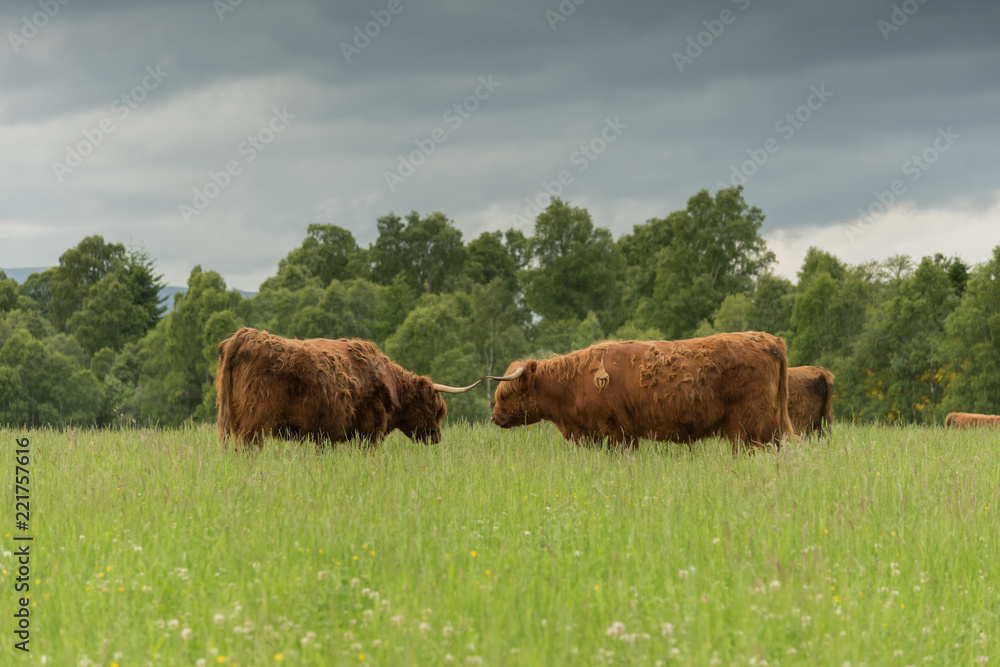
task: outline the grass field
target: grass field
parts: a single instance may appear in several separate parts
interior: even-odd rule
[[[645,443],[639,451],[622,455],[573,447],[548,425],[504,431],[488,425],[447,427],[439,446],[417,445],[396,433],[375,451],[348,444],[321,451],[302,443],[269,441],[257,456],[219,452],[211,426],[178,430],[2,432],[8,451],[1,463],[4,493],[2,664],[13,664],[15,609],[14,439],[27,436],[31,443],[31,661],[53,665],[443,665],[684,664],[697,665],[968,665],[1000,663],[1000,432],[837,425],[830,441],[798,443],[779,452],[732,458],[728,443],[714,440],[687,446]]]

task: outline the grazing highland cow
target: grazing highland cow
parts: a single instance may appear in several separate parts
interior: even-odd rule
[[[946,427],[955,428],[996,427],[1000,426],[1000,416],[971,413],[962,413],[954,412],[947,415],[945,421]]]
[[[736,454],[740,445],[762,446],[792,436],[787,407],[787,360],[784,340],[766,333],[748,332],[723,334],[691,340],[656,342],[603,342],[582,350],[544,360],[528,360],[511,363],[505,376],[490,378],[499,381],[491,420],[504,429],[549,419],[557,426],[566,439],[576,442],[606,438],[613,443],[634,447],[638,438],[686,442],[715,435],[728,437]]]
[[[288,339],[250,328],[244,328],[218,345],[219,364],[216,376],[219,444],[224,447],[226,438],[231,435],[236,449],[248,442],[260,447],[264,436],[309,437],[316,442],[345,440],[356,436],[367,437],[375,444],[396,428],[412,439],[438,443],[441,436],[440,424],[448,411],[440,393],[461,393],[475,386],[455,388],[437,384],[424,376],[417,376],[392,362],[372,343],[360,340]]]
[[[833,374],[825,368],[812,366],[802,366],[788,368],[788,412],[795,436],[805,436],[815,432],[821,437],[828,432],[833,421],[832,400]]]

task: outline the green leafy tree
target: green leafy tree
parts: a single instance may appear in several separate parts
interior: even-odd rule
[[[702,337],[720,333],[746,331],[749,329],[748,324],[749,315],[752,305],[750,299],[743,293],[727,295],[713,316],[711,323],[704,319],[694,333],[694,337]]]
[[[935,253],[932,260],[946,271],[956,293],[960,296],[964,293],[969,277],[969,265],[957,256],[947,257],[940,253]]]
[[[873,311],[856,345],[856,350],[842,371],[846,392],[842,392],[857,416],[863,419],[932,423],[941,419],[940,406],[944,396],[945,378],[938,349],[944,332],[946,319],[959,303],[946,269],[926,256],[910,276],[901,276],[896,292]]]
[[[24,310],[35,308],[39,309],[41,313],[48,313],[52,296],[51,283],[56,271],[55,266],[44,271],[30,274],[23,284],[18,287],[20,296],[18,308]]]
[[[626,262],[626,276],[623,294],[624,311],[629,318],[633,317],[641,301],[653,297],[656,273],[660,252],[669,247],[673,239],[675,219],[683,212],[676,212],[665,218],[648,220],[647,223],[634,225],[633,233],[621,236],[618,241],[618,245]]]
[[[673,226],[671,244],[659,252],[652,298],[641,299],[637,313],[640,323],[659,328],[672,338],[680,338],[693,332],[700,321],[711,316],[728,294],[751,293],[754,279],[774,263],[775,257],[759,234],[764,217],[759,208],[749,206],[742,197],[742,187],[719,190],[713,198],[705,189],[689,199],[686,210],[670,216]]]
[[[747,330],[756,331],[763,331],[776,335],[788,335],[791,324],[791,316],[794,305],[794,287],[790,281],[766,272],[759,276],[756,282],[751,303],[746,316],[746,324]]]
[[[136,340],[148,329],[153,318],[147,309],[134,302],[135,296],[126,284],[121,281],[116,273],[110,273],[92,286],[83,301],[81,308],[72,314],[66,324],[66,330],[73,335],[88,352],[92,354],[103,347],[109,347],[115,350],[120,349],[124,343]]]
[[[530,255],[535,267],[521,271],[520,276],[526,302],[529,308],[546,319],[563,320],[569,319],[580,320],[593,310],[606,327],[618,326],[621,315],[621,282],[624,275],[625,262],[608,229],[594,227],[589,213],[585,209],[572,207],[555,197],[548,207],[536,218],[534,232],[530,240]]]
[[[146,250],[140,248],[128,251],[123,261],[113,269],[118,278],[128,289],[131,295],[132,303],[145,311],[146,316],[143,328],[143,332],[152,328],[160,321],[166,311],[161,292],[164,286],[162,273],[157,275],[154,262]]]
[[[584,349],[596,342],[604,340],[605,336],[595,312],[590,311],[581,323],[577,326],[572,338],[571,345],[574,350]]]
[[[50,279],[51,298],[49,304],[49,316],[59,330],[64,330],[67,322],[73,313],[80,308],[90,289],[126,257],[125,245],[105,242],[102,236],[95,235],[84,238],[77,246],[66,251],[59,257],[59,263]]]
[[[436,382],[463,387],[482,377],[476,354],[475,344],[465,335],[469,328],[469,303],[458,296],[425,294],[399,327],[386,341],[385,352],[394,362],[419,375],[428,375]],[[450,418],[461,418],[479,420],[488,416],[487,404],[478,393],[470,393],[446,396]]]
[[[517,271],[519,270],[517,251],[505,245],[502,231],[484,232],[477,238],[469,243],[467,247],[467,258],[465,264],[465,275],[473,284],[486,285],[497,279],[503,280],[507,290],[514,291],[518,289]]]
[[[435,212],[423,218],[415,211],[407,215],[405,226],[399,217],[392,213],[377,220],[379,236],[369,252],[373,280],[382,285],[390,285],[397,276],[402,276],[413,292],[444,293],[455,287],[464,265],[465,251],[461,233],[443,213]]]
[[[346,280],[358,277],[366,277],[368,272],[366,252],[360,248],[351,232],[334,224],[309,224],[307,231],[307,235],[301,246],[292,251],[280,261],[278,268],[278,282],[288,287],[289,280],[281,274],[293,270],[304,271],[308,277],[318,278],[322,287],[329,285],[332,280]]]
[[[0,412],[6,413],[13,423],[35,426],[45,425],[62,426],[77,424],[97,424],[104,401],[103,391],[100,384],[89,369],[81,367],[76,360],[50,348],[46,343],[34,338],[29,331],[21,329],[9,338],[0,349],[0,368],[6,368],[1,377],[6,395],[0,395]],[[14,391],[21,392],[16,397]]]
[[[477,377],[502,373],[510,362],[526,353],[528,346],[524,331],[525,316],[524,309],[519,306],[516,293],[510,290],[510,284],[502,277],[495,277],[488,285],[472,285],[468,299],[470,313],[467,332],[463,337],[473,342],[477,356]],[[492,384],[488,381],[483,383],[480,395],[485,396],[487,406],[492,399]]]
[[[1000,245],[993,249],[991,259],[975,268],[969,276],[960,305],[949,316],[945,324],[946,334],[941,345],[941,352],[947,363],[946,378],[949,382],[944,405],[945,410],[991,414],[1000,414]]]
[[[804,276],[805,268],[800,274],[800,282],[796,289],[790,322],[793,333],[789,347],[789,365],[818,365],[833,369],[836,360],[850,357],[852,343],[861,335],[867,320],[869,310],[877,306],[885,297],[884,268],[862,265],[851,267],[825,264],[817,267]]]
[[[215,313],[230,310],[235,311],[242,298],[237,289],[227,290],[225,283],[219,274],[213,271],[203,271],[199,265],[190,272],[187,293],[175,295],[175,308],[164,321],[166,340],[163,350],[169,369],[164,379],[163,390],[171,406],[169,412],[157,414],[168,424],[176,424],[190,417],[203,401],[204,395],[214,384],[214,376],[209,370],[209,363],[204,354],[206,325]]]
[[[18,283],[14,280],[7,277],[6,273],[0,270],[0,314],[8,312],[17,308],[20,297]]]
[[[416,303],[416,295],[400,275],[388,285],[381,285],[377,287],[377,296],[374,322],[372,324],[373,340],[382,346],[404,321]]]
[[[32,337],[39,340],[47,339],[56,334],[56,330],[49,320],[42,315],[41,311],[34,309],[22,310],[18,309],[7,312],[0,317],[0,347],[16,333],[22,330],[27,330]]]

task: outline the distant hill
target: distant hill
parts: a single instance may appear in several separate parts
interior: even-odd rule
[[[2,269],[7,276],[19,283],[23,283],[32,273],[39,273],[45,271],[48,267],[33,267],[29,268],[18,268]],[[178,293],[186,293],[187,287],[169,286],[164,286],[159,293],[168,312],[174,307],[174,295]],[[245,298],[251,298],[256,295],[256,292],[252,292],[240,290],[241,295]]]

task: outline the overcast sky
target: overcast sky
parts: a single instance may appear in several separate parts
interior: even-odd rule
[[[146,247],[169,284],[184,285],[194,264],[221,272],[229,285],[252,291],[303,238],[310,222],[329,222],[345,227],[365,246],[374,240],[379,215],[441,210],[471,239],[483,232],[522,226],[531,198],[545,203],[545,183],[618,237],[637,224],[682,208],[694,192],[745,181],[745,199],[765,212],[763,234],[779,259],[778,272],[793,278],[809,245],[819,246],[850,262],[940,252],[982,262],[1000,239],[1000,2],[982,0],[854,0],[816,3],[721,0],[676,2],[588,0],[483,2],[387,0],[340,2],[39,0],[3,3],[0,14],[0,267],[47,266],[88,234]]]

